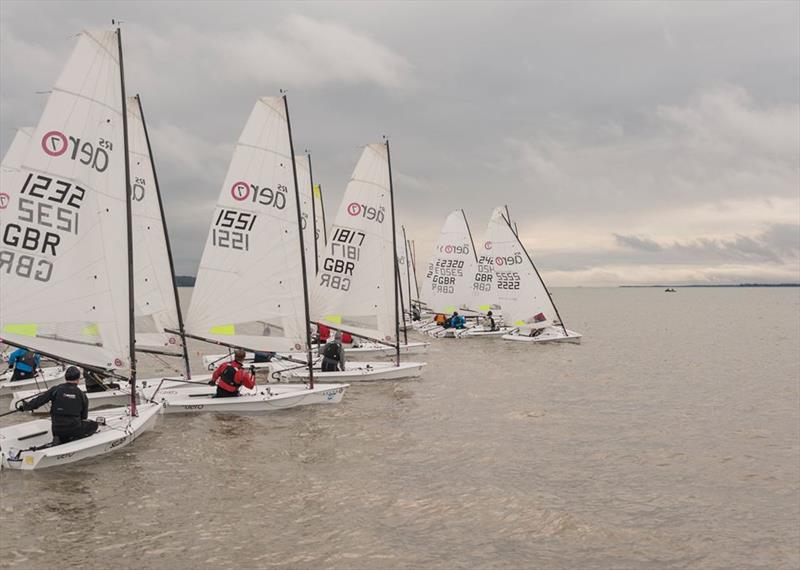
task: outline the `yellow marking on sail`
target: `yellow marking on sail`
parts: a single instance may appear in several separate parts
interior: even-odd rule
[[[445,313],[452,313],[456,311],[456,307],[454,306],[447,306],[449,307],[445,307],[443,311]]]
[[[491,309],[491,305],[481,305],[483,306],[479,306],[479,310],[483,311],[487,311]]]
[[[24,336],[34,337],[37,336],[38,329],[38,325],[34,324],[8,324],[3,327],[3,333],[14,334]]]
[[[213,334],[230,336],[235,335],[235,325],[230,324],[228,325],[224,325],[214,326],[209,329],[209,333]]]
[[[340,324],[342,323],[342,316],[340,315],[327,315],[323,317],[323,320],[331,323]]]
[[[519,320],[514,323],[517,326],[524,326],[526,324],[525,321],[521,320]]]
[[[99,329],[96,323],[91,325],[84,327],[82,331],[82,336],[89,337],[94,337],[99,336]]]
[[[319,198],[321,198],[321,190],[319,184],[314,184],[313,187],[313,193],[314,197]]]

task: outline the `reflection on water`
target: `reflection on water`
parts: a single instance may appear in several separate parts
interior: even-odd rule
[[[11,568],[85,567],[90,568],[444,568],[797,568],[799,505],[798,384],[798,290],[683,289],[669,296],[656,289],[563,289],[554,291],[570,328],[585,333],[583,345],[533,347],[491,339],[438,340],[424,359],[430,363],[422,380],[354,385],[341,405],[281,411],[266,416],[208,415],[161,417],[154,431],[120,452],[52,472],[0,474],[0,566]],[[193,363],[200,371],[199,344],[192,344]]]

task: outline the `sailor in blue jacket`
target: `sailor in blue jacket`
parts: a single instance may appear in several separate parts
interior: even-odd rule
[[[20,348],[12,353],[8,360],[9,368],[13,368],[14,370],[11,380],[12,382],[31,378],[35,376],[40,364],[40,355],[26,349]]]
[[[462,316],[456,311],[452,315],[450,323],[451,327],[455,329],[461,329],[465,328],[466,323],[466,319]]]

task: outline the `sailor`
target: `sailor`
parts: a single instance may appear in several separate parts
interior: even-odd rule
[[[491,331],[496,331],[497,329],[495,320],[493,316],[493,311],[489,310],[486,315],[483,321],[483,326]]]
[[[456,311],[455,311],[452,316],[450,320],[450,326],[455,329],[461,329],[465,328],[466,323],[466,319],[462,316]]]
[[[338,370],[345,371],[345,351],[342,345],[342,333],[338,331],[334,334],[334,339],[327,343],[323,349],[322,372],[335,372]]]
[[[36,375],[36,371],[39,367],[40,363],[40,355],[23,348],[22,347],[10,354],[8,361],[9,369],[13,368],[14,372],[11,378],[11,382],[32,378]]]
[[[435,316],[434,321],[436,325],[441,326],[445,328],[449,328],[449,321],[444,314],[438,312]]]
[[[251,366],[249,371],[244,369],[243,363],[246,356],[246,351],[238,347],[234,352],[234,360],[222,363],[214,372],[211,379],[208,383],[210,386],[216,384],[217,389],[214,397],[234,397],[239,396],[239,392],[242,386],[251,389],[255,387],[255,369]]]
[[[70,366],[65,373],[65,383],[55,386],[33,398],[27,401],[19,401],[16,408],[21,411],[29,411],[34,410],[49,402],[51,403],[51,415],[53,442],[56,445],[87,437],[95,433],[98,428],[98,422],[87,419],[89,407],[87,395],[77,386],[80,378],[80,370],[74,366]]]
[[[270,362],[275,356],[276,352],[262,351],[255,351],[254,356],[253,363],[263,363]]]
[[[99,372],[85,368],[83,374],[85,383],[86,393],[92,393],[103,392],[108,390],[120,388],[119,384],[111,382],[107,383],[105,381],[105,376]]]

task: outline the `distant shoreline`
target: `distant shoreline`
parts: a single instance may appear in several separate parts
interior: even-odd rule
[[[191,276],[179,275],[175,277],[176,287],[194,287],[196,280],[196,276]]]
[[[620,285],[619,288],[715,288],[746,287],[800,287],[800,283],[781,283],[775,284],[753,283],[743,283],[739,284],[690,284],[680,285],[676,284],[646,285]]]

